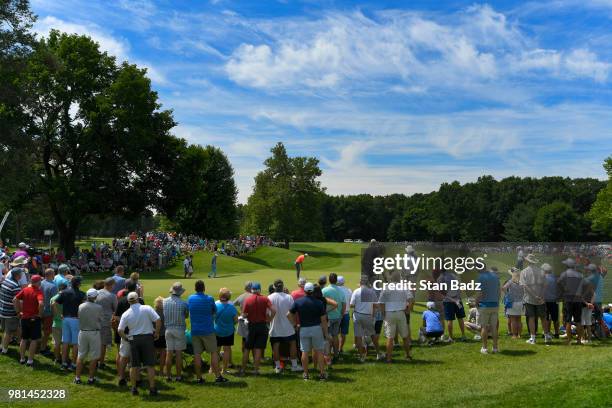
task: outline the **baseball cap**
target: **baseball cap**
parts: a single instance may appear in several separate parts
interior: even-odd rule
[[[432,301],[428,301],[426,304],[427,308],[430,309],[436,308],[435,307],[435,303]]]
[[[40,283],[41,281],[41,276],[39,275],[34,275],[33,277],[32,275],[31,282],[34,283]]]
[[[305,278],[302,277],[298,279],[298,286],[302,286],[303,287],[306,283],[307,282]]]
[[[310,282],[307,282],[304,287],[304,291],[307,292],[313,292],[314,290],[314,284]]]
[[[261,284],[258,282],[253,282],[251,286],[251,290],[254,291],[260,291],[261,289]]]
[[[138,294],[135,292],[130,292],[127,297],[127,300],[130,301],[137,301],[138,299]]]
[[[87,290],[86,295],[89,298],[96,298],[98,295],[98,291],[96,290],[97,289],[91,288]]]
[[[338,276],[337,280],[337,284],[341,286],[344,285],[345,281],[344,277],[342,276]]]

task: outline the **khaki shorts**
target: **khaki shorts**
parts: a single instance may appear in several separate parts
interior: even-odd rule
[[[101,340],[100,331],[80,331],[78,337],[78,358],[81,360],[87,360],[91,361],[96,360],[100,358],[101,348]]]
[[[386,339],[393,338],[397,333],[401,338],[405,338],[409,337],[409,330],[404,311],[389,311],[385,312],[384,325],[384,331]]]
[[[181,351],[186,349],[186,341],[185,330],[183,329],[168,328],[165,332],[166,350],[171,351]]]
[[[217,352],[217,348],[216,335],[213,333],[208,335],[202,336],[192,336],[192,343],[193,347],[194,355],[199,355],[205,351],[209,353]]]
[[[369,337],[375,335],[374,320],[373,315],[364,314],[356,312],[353,313],[354,325],[354,337]]]
[[[496,327],[498,322],[498,318],[499,308],[495,307],[485,308],[482,307],[478,309],[479,315],[479,319],[478,324],[483,328],[489,328]]]
[[[131,354],[130,351],[130,343],[122,338],[120,343],[119,352],[120,357],[125,358],[129,358]]]
[[[20,322],[18,317],[3,317],[1,318],[0,319],[0,327],[4,333],[14,333],[18,331],[20,327]]]

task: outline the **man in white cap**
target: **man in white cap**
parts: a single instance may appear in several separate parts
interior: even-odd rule
[[[339,347],[340,353],[343,353],[343,350],[346,338],[349,332],[350,322],[350,311],[349,307],[351,299],[352,293],[351,289],[345,286],[345,280],[344,276],[338,276],[337,281],[337,287],[342,291],[345,296],[345,301],[346,309],[344,314],[343,314],[340,326],[340,342]]]
[[[560,297],[564,300],[563,309],[563,314],[567,337],[567,344],[571,344],[572,334],[571,330],[572,322],[576,326],[577,332],[577,344],[581,344],[581,339],[583,336],[583,328],[581,323],[582,315],[582,309],[584,305],[583,289],[584,285],[584,279],[581,273],[575,269],[576,263],[574,259],[569,258],[562,262],[568,268],[560,276],[558,280],[558,285],[560,292]]]
[[[95,374],[101,351],[101,337],[100,333],[103,315],[103,307],[95,302],[99,294],[96,289],[90,288],[86,293],[87,300],[78,307],[79,330],[78,339],[78,352],[74,384],[81,384],[81,380],[80,376],[83,369],[84,362],[89,360],[89,377],[87,383],[91,385],[96,382]]]
[[[528,319],[528,325],[530,337],[526,342],[529,344],[536,344],[536,320],[541,318],[542,326],[545,327],[545,303],[544,299],[545,279],[544,273],[541,268],[537,267],[538,261],[533,254],[528,254],[524,259],[529,265],[521,271],[519,282],[524,290],[523,305],[524,303],[525,313]],[[545,342],[551,341],[547,335]]]
[[[118,328],[119,335],[125,340],[129,341],[130,347],[130,377],[132,385],[132,395],[138,395],[137,383],[141,366],[146,367],[149,385],[149,394],[152,396],[158,395],[155,383],[155,348],[154,341],[159,338],[161,327],[161,320],[159,316],[152,307],[140,304],[137,292],[130,292],[127,297],[130,308],[122,314]],[[129,328],[129,335],[125,332]]]

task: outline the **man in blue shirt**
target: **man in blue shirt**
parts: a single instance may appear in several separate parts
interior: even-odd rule
[[[205,351],[211,354],[211,367],[216,377],[215,382],[220,383],[229,381],[226,378],[222,377],[219,368],[219,357],[217,349],[216,335],[214,329],[214,315],[216,312],[216,307],[214,299],[204,293],[205,285],[202,280],[198,280],[195,284],[196,293],[190,296],[187,301],[188,305],[191,325],[191,330],[192,344],[194,353],[195,369],[198,384],[204,384],[204,379],[202,378],[201,367],[202,363],[201,354]]]
[[[499,309],[500,287],[499,277],[491,271],[487,270],[485,265],[480,272],[477,281],[480,287],[480,292],[477,297],[479,304],[479,316],[481,328],[482,345],[481,354],[488,354],[488,338],[490,332],[493,339],[493,346],[492,353],[498,353],[498,317]]]
[[[58,272],[56,276],[55,275],[54,280],[55,285],[59,288],[59,285],[62,283],[66,285],[67,287],[71,285],[69,281],[65,276],[70,270],[69,266],[66,264],[60,264],[57,271]]]
[[[115,273],[113,276],[114,281],[115,279],[115,284],[111,292],[117,295],[119,291],[125,288],[126,284],[126,280],[124,277],[124,268],[121,264],[115,268]]]

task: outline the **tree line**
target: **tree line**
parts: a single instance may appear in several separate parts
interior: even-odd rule
[[[498,181],[491,176],[480,176],[476,182],[461,184],[457,181],[442,184],[437,191],[426,194],[374,196],[367,194],[334,196],[328,195],[317,179],[321,174],[317,158],[289,157],[283,144],[279,143],[271,151],[271,157],[265,161],[265,169],[256,176],[254,190],[246,206],[241,208],[241,230],[245,233],[262,233],[287,243],[291,241],[340,241],[348,239],[391,241],[417,240],[436,241],[522,242],[529,241],[602,241],[612,238],[612,183],[590,178],[574,178],[554,177],[532,178],[509,177]],[[604,165],[612,180],[612,157]]]

